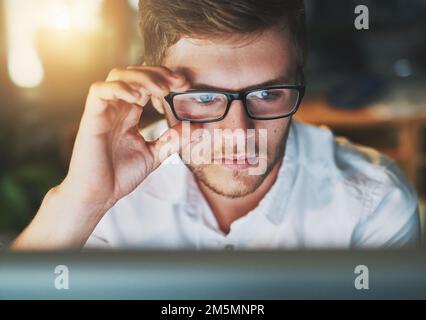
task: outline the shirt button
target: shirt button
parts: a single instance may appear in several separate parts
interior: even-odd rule
[[[234,245],[230,244],[228,244],[224,246],[224,249],[228,251],[231,251],[235,249]]]

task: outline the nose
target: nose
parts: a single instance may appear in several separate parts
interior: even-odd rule
[[[241,129],[245,130],[251,128],[253,128],[253,124],[252,120],[248,117],[242,101],[240,100],[233,100],[231,104],[228,112],[224,120],[220,122],[220,126],[224,129]]]

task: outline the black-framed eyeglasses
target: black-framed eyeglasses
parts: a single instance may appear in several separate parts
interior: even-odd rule
[[[296,113],[305,93],[305,83],[297,85],[278,85],[266,86],[239,92],[231,92],[216,90],[201,90],[197,89],[191,90],[181,93],[172,92],[164,98],[169,104],[173,113],[177,120],[201,123],[215,122],[223,120],[229,111],[232,101],[237,100],[242,101],[249,118],[257,120],[270,120],[288,117]]]

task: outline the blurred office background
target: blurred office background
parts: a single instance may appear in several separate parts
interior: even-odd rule
[[[28,223],[36,212],[45,193],[65,176],[87,91],[91,83],[105,78],[112,67],[140,64],[143,52],[138,30],[137,0],[0,0],[0,240],[7,243]],[[421,196],[420,205],[424,213],[426,166],[426,36],[426,2],[422,0],[356,1],[306,0],[310,38],[310,55],[306,75],[308,85],[307,96],[297,117],[311,123],[328,126],[337,134],[347,136],[351,141],[376,148],[393,158],[401,165]],[[370,30],[356,30],[354,26],[354,7],[359,4],[367,5],[370,12]],[[160,118],[153,110],[146,110],[141,127]]]

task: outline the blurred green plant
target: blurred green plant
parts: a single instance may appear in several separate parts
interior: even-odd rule
[[[10,116],[0,118],[0,234],[14,235],[20,232],[30,221],[37,211],[46,192],[59,181],[61,174],[61,164],[57,155],[50,157],[56,147],[53,139],[40,139],[41,136],[49,136],[48,132],[51,128],[39,124],[28,126]]]

